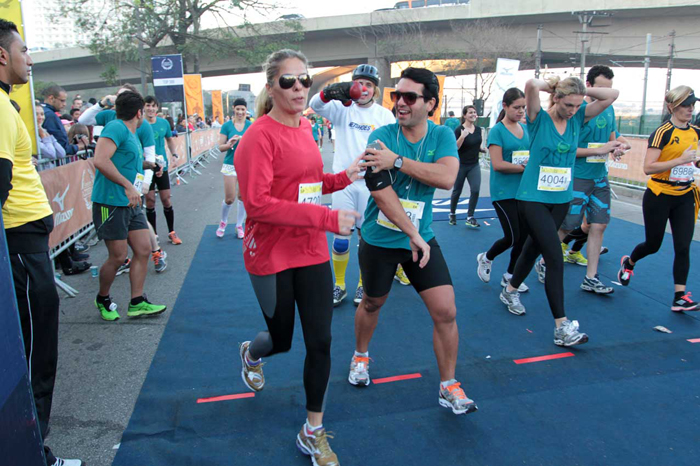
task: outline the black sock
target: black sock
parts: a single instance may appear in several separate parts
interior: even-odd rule
[[[110,297],[108,296],[101,296],[98,292],[96,299],[97,302],[104,305],[110,303],[111,301]]]
[[[682,298],[686,293],[686,291],[676,291],[674,295],[674,301],[676,301]]]
[[[138,296],[140,297],[132,298],[131,301],[131,305],[137,305],[146,300],[145,299],[143,296]]]
[[[174,211],[172,206],[163,209],[166,220],[168,227],[168,232],[170,232],[174,231]]]
[[[577,227],[577,228],[573,230],[568,234],[566,236],[562,242],[566,244],[568,244],[575,240],[586,240],[588,235],[580,228],[582,227]]]
[[[624,262],[624,266],[626,269],[633,270],[634,266],[630,263],[630,259],[631,258],[627,257]]]
[[[154,208],[153,209],[147,208],[146,211],[146,216],[148,221],[151,225],[152,226],[155,233],[157,234],[156,225],[156,212]]]
[[[572,253],[573,252],[577,252],[581,251],[583,247],[587,240],[587,236],[585,239],[580,239],[576,240],[571,248]]]

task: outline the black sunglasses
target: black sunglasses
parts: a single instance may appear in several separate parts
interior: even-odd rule
[[[406,92],[392,91],[390,93],[390,97],[393,103],[396,103],[402,98],[407,105],[412,105],[416,103],[416,101],[419,97],[425,99],[425,96],[418,94],[414,92]]]
[[[298,79],[302,86],[308,89],[313,85],[313,79],[308,73],[304,73],[297,76],[289,74],[285,74],[281,75],[278,81],[281,88],[286,90],[292,88],[295,84]]]

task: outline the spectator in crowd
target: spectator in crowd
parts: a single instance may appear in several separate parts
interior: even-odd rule
[[[34,400],[38,425],[41,435],[39,441],[47,436],[56,375],[58,355],[58,314],[60,301],[54,282],[54,277],[49,255],[49,235],[54,226],[52,210],[39,176],[32,163],[32,146],[30,136],[21,118],[11,104],[9,96],[11,86],[27,84],[29,77],[29,70],[33,63],[27,52],[27,48],[14,23],[0,19],[0,122],[0,199],[20,321]],[[56,458],[50,448],[43,446],[47,466],[82,466],[82,461]]]
[[[227,115],[225,118],[225,122],[226,122],[230,121],[231,117]]]
[[[44,127],[48,133],[55,137],[58,142],[64,149],[67,155],[74,155],[79,151],[85,149],[90,142],[86,138],[81,140],[79,144],[71,144],[68,140],[67,133],[57,113],[63,110],[66,105],[66,101],[67,95],[64,89],[56,85],[51,85],[43,91],[44,101],[43,105],[45,116]]]
[[[214,128],[219,128],[223,125],[221,125],[219,116],[215,116],[214,121],[211,123],[211,127]]]
[[[187,129],[184,115],[180,114],[178,117],[177,124],[175,128],[175,130],[179,133],[183,133],[187,132]]]
[[[190,132],[191,132],[195,131],[197,120],[196,121],[197,117],[196,115],[192,115],[188,117],[187,122],[187,127]]]
[[[71,124],[73,124],[77,123],[82,111],[81,109],[72,108],[70,111],[70,117]]]
[[[36,120],[37,127],[40,140],[39,141],[40,155],[42,160],[54,160],[62,158],[66,155],[63,147],[59,144],[55,138],[44,129],[42,125],[45,119],[44,109],[39,103],[35,104]],[[51,163],[44,164],[39,168],[44,169],[55,167],[55,163],[51,162]]]
[[[83,105],[83,101],[80,95],[76,95],[73,100],[72,104],[71,109],[76,109],[80,110],[81,109]]]
[[[96,98],[92,97],[88,100],[88,103],[86,104],[85,105],[86,108],[88,108],[97,104],[97,102]]]
[[[196,129],[204,129],[206,128],[206,124],[202,118],[203,117],[197,117],[196,124]]]
[[[168,123],[169,123],[171,130],[172,133],[172,137],[177,137],[178,135],[178,133],[175,128],[175,124],[172,117],[170,116],[168,116],[165,118]]]
[[[75,123],[69,130],[67,135],[70,142],[72,143],[76,143],[76,141],[80,141],[86,138],[89,142],[90,138],[90,133],[88,128],[85,124]],[[89,144],[87,148],[90,148]]]

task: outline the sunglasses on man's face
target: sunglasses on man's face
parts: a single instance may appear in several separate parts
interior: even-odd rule
[[[307,73],[304,73],[297,76],[290,74],[285,74],[281,75],[278,81],[281,88],[286,90],[292,88],[295,84],[297,80],[301,83],[301,85],[307,89],[311,87],[313,82],[313,78]]]
[[[392,91],[390,93],[390,97],[393,103],[397,103],[402,97],[406,105],[411,105],[415,104],[418,98],[422,98],[425,99],[425,97],[414,92],[406,92]]]

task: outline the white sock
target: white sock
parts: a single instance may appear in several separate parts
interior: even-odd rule
[[[354,356],[361,357],[368,357],[368,352],[365,352],[363,353],[355,351],[354,354]]]
[[[307,419],[305,425],[307,431],[310,432],[314,432],[314,431],[322,428],[323,426],[322,424],[318,426],[312,426],[310,422],[307,417]]]
[[[232,204],[228,204],[227,205],[225,201],[222,201],[221,222],[228,223],[228,219],[229,213],[232,207]]]
[[[246,215],[246,213],[243,202],[239,199],[237,202],[237,224],[236,222],[237,227],[242,226]]]
[[[506,280],[510,281],[511,280],[513,275],[509,273],[505,272],[507,273],[504,273],[503,275],[506,279]]]
[[[441,381],[441,387],[446,389],[448,386],[453,384],[456,383],[456,379],[451,379],[447,381]]]

